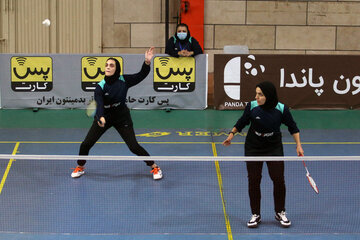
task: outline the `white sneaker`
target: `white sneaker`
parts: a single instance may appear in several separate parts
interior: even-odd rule
[[[83,175],[84,174],[85,174],[84,168],[85,169],[83,166],[77,166],[71,174],[72,179],[73,178],[77,178]]]
[[[283,227],[287,227],[291,226],[291,222],[286,216],[286,212],[284,211],[279,212],[281,213],[276,213],[275,215],[275,219],[278,220]]]
[[[248,227],[251,228],[256,228],[261,221],[261,216],[256,214],[253,214],[251,218],[247,224]]]
[[[153,179],[155,180],[159,180],[163,178],[162,172],[160,168],[161,167],[156,167],[154,168],[149,172],[153,173]]]

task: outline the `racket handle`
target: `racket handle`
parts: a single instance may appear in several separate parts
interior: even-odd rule
[[[304,160],[302,160],[302,162],[305,168],[306,168],[306,165]]]
[[[306,166],[305,167],[305,168],[307,175],[311,175],[310,174]]]

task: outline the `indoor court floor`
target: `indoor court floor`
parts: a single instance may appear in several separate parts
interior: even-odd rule
[[[0,128],[0,154],[14,154],[13,159],[0,160],[1,181],[0,204],[0,239],[61,239],[81,240],[86,239],[121,239],[130,240],[149,239],[202,240],[253,239],[360,239],[360,217],[358,213],[360,190],[360,161],[342,161],[340,156],[360,156],[360,129],[303,129],[300,134],[306,156],[339,156],[339,161],[308,161],[307,166],[321,193],[316,194],[309,185],[304,167],[301,161],[285,162],[285,174],[287,190],[286,210],[292,223],[291,228],[283,229],[274,218],[272,190],[272,184],[265,164],[263,170],[262,187],[262,222],[257,229],[250,229],[245,226],[251,215],[247,190],[247,174],[244,162],[222,162],[172,161],[170,156],[243,156],[243,146],[246,130],[235,137],[232,145],[226,148],[221,144],[230,129],[209,130],[204,128],[136,128],[137,140],[152,156],[169,156],[169,161],[157,161],[164,173],[164,178],[159,181],[153,181],[149,168],[141,161],[104,161],[90,160],[86,165],[86,174],[77,179],[72,179],[69,174],[76,165],[76,160],[16,160],[16,154],[55,155],[77,155],[80,144],[88,131],[87,125],[82,128]],[[98,155],[133,156],[114,129],[110,129],[91,150],[90,155]],[[295,145],[287,130],[283,129],[283,137],[285,156],[295,156]]]

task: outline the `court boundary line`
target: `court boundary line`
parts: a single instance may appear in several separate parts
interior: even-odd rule
[[[223,188],[222,178],[221,173],[220,166],[218,161],[213,162],[215,163],[216,170],[218,182],[220,194],[222,202],[223,210],[225,221],[226,226],[227,234],[229,240],[233,240],[232,232],[230,222],[229,217],[226,210],[226,206],[224,197]],[[213,154],[214,157],[217,157],[216,143],[212,142],[212,146]]]
[[[2,178],[0,185],[0,194],[1,194],[7,178],[9,172],[13,162],[17,160],[13,158],[11,158],[8,163],[5,171]],[[15,156],[18,150],[20,143],[21,142],[17,142],[15,145],[15,146],[13,150],[12,155],[14,155]]]

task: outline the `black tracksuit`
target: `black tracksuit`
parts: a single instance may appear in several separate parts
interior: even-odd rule
[[[290,134],[300,132],[287,106],[279,102],[276,107],[272,109],[266,110],[259,106],[258,107],[257,101],[253,101],[247,105],[242,116],[237,122],[234,127],[240,132],[245,126],[251,123],[245,142],[245,156],[284,156],[283,149],[282,138],[280,130],[280,126],[283,122],[288,128]],[[275,212],[285,211],[285,199],[286,191],[284,175],[284,161],[268,161],[267,164],[270,177],[272,179],[274,188],[273,191],[275,207]],[[262,174],[263,161],[259,162],[246,162],[248,174],[250,202],[252,213],[260,215],[260,207],[261,195],[260,186]]]
[[[150,71],[150,67],[144,63],[140,72],[136,74],[119,76],[119,79],[110,84],[103,80],[97,84],[95,91],[95,100],[97,104],[96,116],[95,117],[91,127],[85,139],[81,144],[80,148],[79,155],[88,155],[91,148],[106,131],[113,126],[118,132],[129,148],[131,152],[139,156],[149,156],[148,152],[142,147],[138,143],[136,139],[130,112],[125,103],[128,89],[144,80]],[[102,117],[104,117],[106,121],[105,127],[98,126],[97,121]],[[87,162],[84,160],[78,160],[78,165],[83,166]],[[154,165],[154,161],[145,161],[148,166]]]

